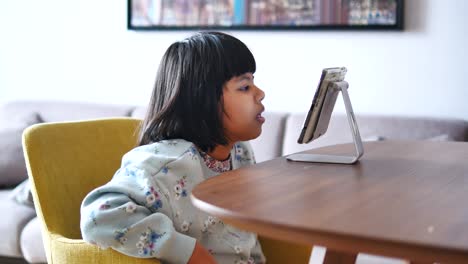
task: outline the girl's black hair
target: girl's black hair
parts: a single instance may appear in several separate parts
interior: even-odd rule
[[[248,72],[254,73],[256,69],[255,59],[244,43],[232,36],[218,32],[200,32],[182,41],[174,43],[168,48],[161,61],[146,116],[143,122],[140,134],[139,145],[143,145],[167,139],[184,139],[193,143],[203,151],[212,151],[216,145],[224,145],[228,143],[222,123],[222,114],[224,110],[222,102],[223,88],[226,82],[232,78]]]

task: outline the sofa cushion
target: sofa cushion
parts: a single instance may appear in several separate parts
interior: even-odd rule
[[[22,232],[20,241],[21,249],[23,253],[23,257],[30,263],[45,263],[47,262],[45,250],[44,245],[42,240],[40,223],[37,217],[35,217],[25,226]]]
[[[0,245],[0,256],[17,257],[22,257],[22,255],[19,242],[21,233],[25,225],[35,216],[35,212],[33,208],[26,206],[20,205],[8,197],[11,191],[9,190],[0,190],[0,211],[3,212],[1,221],[0,222],[0,232],[1,236]]]
[[[37,123],[41,121],[39,117],[36,113],[31,113],[24,115],[11,115],[11,122],[7,121],[5,116],[1,117],[2,121],[0,129],[0,187],[6,187],[15,186],[27,178],[27,174],[22,145],[22,131],[28,126]]]
[[[114,117],[129,116],[135,107],[134,106],[116,105],[79,102],[40,101],[14,101],[1,106],[0,111],[7,115],[20,115],[26,113],[37,112],[44,122],[54,122],[76,120],[101,118],[110,117]]]
[[[5,131],[15,129],[24,128],[30,125],[42,122],[42,121],[38,113],[29,111],[25,112],[17,113],[19,112],[15,112],[3,111],[6,110],[2,107],[0,107],[0,131]]]
[[[27,179],[21,183],[12,190],[9,195],[9,198],[15,201],[19,204],[25,205],[27,206],[34,207],[34,203],[31,191],[31,187],[29,179]]]
[[[362,140],[377,138],[382,138],[386,140],[429,140],[443,137],[455,141],[466,141],[468,138],[468,122],[463,120],[419,117],[415,117],[358,115],[356,117]],[[283,155],[287,155],[293,153],[310,149],[331,145],[352,142],[351,133],[346,115],[342,114],[334,114],[331,119],[329,127],[325,135],[307,144],[299,144],[296,142],[302,128],[305,117],[305,113],[297,113],[289,116],[286,122],[285,135],[283,145]]]
[[[455,141],[452,137],[447,134],[443,134],[439,135],[436,136],[432,137],[431,137],[426,140],[430,141],[437,141],[441,142],[442,141]]]
[[[262,134],[258,138],[251,141],[250,142],[254,151],[255,156],[257,162],[260,162],[272,159],[281,156],[282,150],[282,146],[281,142],[284,135],[284,126],[287,114],[283,113],[265,112],[262,114],[266,120],[262,128]]]
[[[147,108],[143,106],[138,106],[131,112],[130,116],[134,118],[143,119],[144,119],[146,114],[146,110]]]
[[[27,178],[27,174],[25,162],[21,144],[23,128],[19,129],[13,129],[5,131],[0,131],[0,187],[9,187],[14,186],[21,182]]]

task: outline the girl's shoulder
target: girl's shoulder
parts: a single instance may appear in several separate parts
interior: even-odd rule
[[[171,139],[169,140],[164,140],[149,144],[137,147],[131,150],[130,152],[146,152],[156,154],[164,154],[170,156],[179,156],[196,146],[193,143],[182,139]]]
[[[235,143],[234,147],[238,148],[243,149],[246,151],[253,152],[251,145],[249,141],[239,141]]]
[[[235,143],[234,147],[235,159],[235,160],[240,162],[244,164],[241,165],[245,165],[252,164],[256,163],[255,156],[252,148],[249,142],[247,141],[242,141]]]
[[[181,139],[173,139],[169,140],[165,140],[146,145],[140,146],[133,149],[124,155],[122,161],[122,167],[126,167],[130,166],[146,170],[150,172],[155,173],[164,168],[167,164],[180,159],[184,156],[194,156],[197,152],[195,145],[191,142]]]

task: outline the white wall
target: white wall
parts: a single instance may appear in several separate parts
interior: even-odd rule
[[[256,82],[266,93],[265,105],[269,111],[308,111],[322,67],[347,66],[351,99],[356,113],[371,113],[450,117],[468,119],[468,85],[464,79],[468,74],[468,56],[465,50],[468,46],[468,0],[406,0],[406,30],[402,32],[328,32],[324,31],[280,32],[261,32],[235,31],[231,33],[243,40],[251,49],[257,60]],[[0,0],[0,103],[17,99],[45,99],[137,104],[142,105],[147,103],[159,61],[166,48],[174,41],[190,35],[188,31],[168,32],[135,32],[126,30],[126,0],[22,0]],[[342,103],[338,101],[338,110],[343,111]]]

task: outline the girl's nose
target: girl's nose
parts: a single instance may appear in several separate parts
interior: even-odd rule
[[[257,97],[259,102],[260,102],[265,98],[265,94],[263,90],[257,87],[258,91],[258,93]]]

